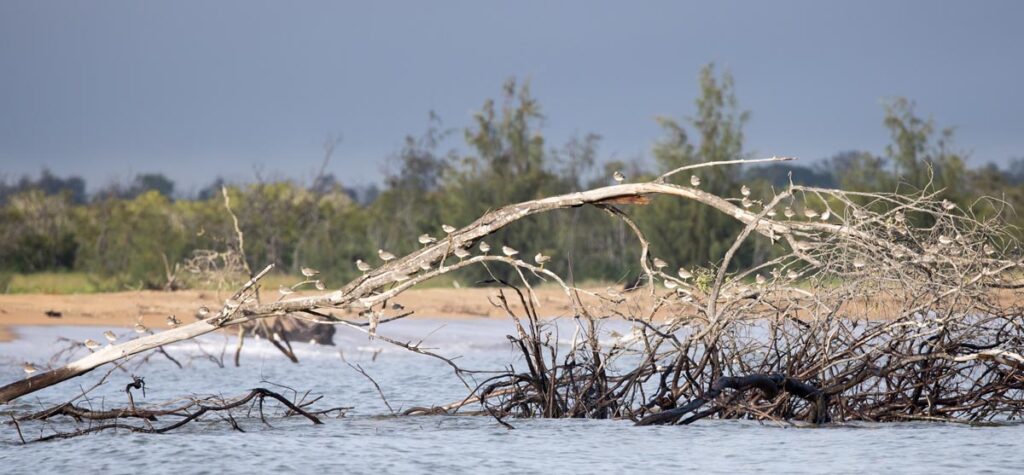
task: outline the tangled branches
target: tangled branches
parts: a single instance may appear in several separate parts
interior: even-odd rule
[[[468,266],[511,266],[520,278],[516,283],[494,280],[503,287],[493,302],[512,316],[517,334],[509,337],[526,365],[478,382],[464,401],[433,409],[417,409],[411,413],[450,412],[475,402],[504,424],[507,417],[553,417],[622,418],[645,424],[688,423],[709,416],[807,422],[929,420],[973,422],[1015,420],[1024,408],[1024,324],[1015,290],[1022,288],[1020,247],[1002,221],[999,202],[989,199],[964,210],[929,189],[911,193],[861,193],[791,185],[769,197],[755,197],[745,186],[732,198],[702,192],[699,178],[684,186],[669,182],[679,172],[723,164],[706,163],[676,169],[650,182],[623,184],[514,204],[490,212],[462,229],[445,229],[446,238],[421,240],[425,247],[402,258],[380,252],[385,263],[334,291],[311,297],[284,296],[275,302],[258,301],[259,280],[270,268],[258,273],[216,312],[195,323],[103,349],[68,365],[0,388],[0,401],[7,401],[134,354],[224,328],[287,315],[318,324],[365,328],[372,339],[381,323],[411,314],[388,305],[389,300],[415,285]],[[575,287],[545,267],[539,254],[535,265],[519,258],[516,250],[504,249],[502,254],[472,254],[486,236],[525,217],[553,210],[590,205],[625,223],[637,239],[643,284],[630,292],[600,292]],[[617,204],[644,204],[653,194],[695,201],[733,217],[742,227],[722,257],[702,268],[677,268],[654,256],[642,229]],[[572,311],[573,333],[570,343],[560,342],[556,327],[540,318],[532,285],[545,280],[563,289]],[[741,248],[757,241],[768,244],[772,255],[747,269],[733,261]],[[439,354],[381,337],[384,341],[446,361],[460,378],[469,373]],[[612,318],[633,323],[627,335],[609,332],[604,323]],[[514,293],[521,309],[518,315],[507,298]],[[353,321],[342,315],[354,312],[364,321]]]

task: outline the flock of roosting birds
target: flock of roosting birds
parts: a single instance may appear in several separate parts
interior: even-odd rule
[[[458,366],[452,358],[382,336],[383,341],[447,362],[468,390],[466,399],[439,406],[412,408],[404,414],[485,414],[510,427],[509,418],[536,417],[617,418],[642,424],[687,424],[707,417],[756,419],[780,424],[920,420],[969,423],[1010,423],[1024,416],[1024,319],[1018,291],[1022,286],[1022,250],[1001,215],[1008,211],[997,199],[981,199],[965,210],[941,197],[941,190],[917,190],[912,193],[865,193],[791,185],[762,201],[743,185],[734,199],[700,191],[701,179],[694,173],[687,186],[670,183],[670,177],[684,170],[752,161],[741,160],[693,165],[674,170],[648,183],[626,183],[621,171],[612,175],[617,185],[515,204],[488,213],[462,229],[442,224],[443,240],[424,233],[417,238],[423,248],[402,258],[380,249],[380,267],[356,260],[361,276],[339,289],[313,298],[292,295],[303,284],[326,290],[315,269],[302,268],[303,282],[279,288],[279,300],[262,304],[254,297],[262,273],[256,275],[217,312],[205,311],[196,323],[183,325],[171,316],[167,336],[143,335],[133,347],[117,346],[114,334],[106,335],[113,352],[50,371],[49,378],[34,380],[45,388],[109,362],[211,331],[268,318],[296,318],[317,325],[342,325],[375,334],[388,300],[418,283],[470,265],[511,267],[519,277],[515,282],[493,277],[494,304],[508,312],[515,333],[507,338],[523,357],[501,374],[478,373]],[[532,263],[519,259],[517,250],[505,245],[497,256],[483,237],[526,216],[580,205],[597,206],[634,233],[642,284],[628,293],[610,288],[605,293],[575,287],[543,266],[551,257],[537,253]],[[666,272],[670,264],[653,255],[644,233],[618,205],[657,195],[696,201],[735,218],[740,226],[729,250],[708,266]],[[550,321],[541,318],[532,286],[542,280],[562,287],[571,307],[574,333],[568,345],[554,337]],[[746,268],[735,264],[738,249],[757,243],[772,247],[772,257]],[[603,323],[609,319],[632,321],[632,335],[608,341]],[[34,391],[14,382],[0,390],[4,402]],[[357,309],[367,322],[345,320],[342,313]],[[89,339],[85,347],[95,351],[99,344]],[[25,365],[30,376],[38,369]]]

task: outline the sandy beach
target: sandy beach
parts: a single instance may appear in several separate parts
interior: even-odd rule
[[[60,295],[38,294],[0,294],[0,341],[8,341],[15,336],[13,327],[29,325],[86,325],[129,328],[139,321],[152,328],[164,328],[167,315],[175,315],[183,322],[191,321],[198,308],[205,305],[214,310],[229,295],[225,292],[188,290],[172,292],[148,291]],[[458,319],[481,318],[505,318],[505,312],[489,303],[488,298],[496,295],[497,289],[485,288],[453,289],[444,288],[407,290],[393,301],[415,311],[415,316]],[[541,304],[539,310],[545,317],[569,314],[566,296],[559,288],[536,288],[537,297]],[[510,296],[510,303],[514,303],[515,298]]]

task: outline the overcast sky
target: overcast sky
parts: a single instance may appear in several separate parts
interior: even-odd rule
[[[957,145],[971,152],[973,165],[1024,156],[1024,1],[902,2],[890,1],[808,2],[502,2],[279,2],[19,1],[0,1],[0,176],[12,177],[49,167],[57,173],[84,175],[92,188],[142,172],[161,172],[176,180],[180,191],[194,190],[219,176],[248,181],[256,168],[266,175],[308,179],[316,170],[325,138],[337,133],[344,137],[330,168],[346,185],[379,182],[382,159],[398,149],[405,134],[424,131],[430,109],[436,111],[449,127],[464,127],[485,98],[497,96],[506,77],[529,78],[547,116],[544,133],[552,146],[577,133],[597,132],[603,136],[602,157],[646,156],[660,132],[653,117],[691,115],[700,66],[713,61],[734,74],[740,104],[753,113],[747,131],[747,149],[760,154],[794,155],[807,162],[855,147],[881,152],[888,136],[881,124],[884,98],[907,96],[942,126],[957,126]]]

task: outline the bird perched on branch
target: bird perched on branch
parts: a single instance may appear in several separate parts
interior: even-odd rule
[[[543,269],[546,262],[550,261],[551,257],[549,256],[544,255],[541,253],[537,253],[534,259],[536,263],[540,265],[541,269]]]
[[[690,184],[695,187],[699,186],[701,184],[701,180],[698,176],[694,175],[692,175],[690,179]]]
[[[519,253],[519,251],[506,245],[502,245],[502,253],[508,257],[511,257]]]
[[[107,339],[110,344],[112,344],[117,340],[117,336],[111,331],[108,330],[103,333],[103,336]]]
[[[620,183],[624,182],[625,178],[625,176],[620,172],[622,171],[615,171],[613,174],[613,178],[616,183]]]
[[[385,262],[388,262],[395,259],[395,255],[387,251],[382,250],[384,249],[380,249],[379,248],[378,253],[379,258]]]
[[[360,259],[356,259],[356,266],[358,270],[364,273],[370,271],[372,268],[369,264],[365,262]]]
[[[442,229],[446,234],[450,234],[456,231],[456,228],[447,224],[442,224]]]
[[[175,315],[170,315],[166,318],[166,322],[169,327],[174,328],[180,325],[181,324],[180,320],[177,319]]]
[[[490,251],[491,247],[490,246],[487,242],[483,241],[481,241],[479,245],[479,249],[481,253],[486,254]]]
[[[100,347],[100,344],[94,340],[90,339],[87,339],[83,342],[87,349],[94,350]]]
[[[319,274],[320,272],[316,269],[308,267],[302,267],[301,270],[302,275],[306,277],[313,277]]]
[[[37,372],[37,368],[32,364],[27,362],[23,364],[23,369],[25,373],[30,375],[36,372]]]
[[[435,242],[436,242],[436,238],[433,237],[426,233],[420,235],[417,239],[420,244],[427,245],[431,244]]]

